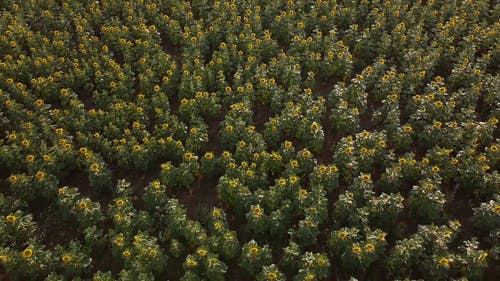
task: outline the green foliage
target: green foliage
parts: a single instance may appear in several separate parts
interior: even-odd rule
[[[0,248],[0,271],[12,280],[231,280],[243,275],[256,280],[320,280],[368,279],[487,280],[498,262],[500,161],[498,130],[500,116],[498,26],[499,9],[494,1],[407,1],[293,1],[231,0],[45,1],[0,0]]]
[[[271,255],[271,250],[268,245],[260,246],[258,244],[255,240],[251,240],[251,241],[243,245],[240,258],[240,263],[241,267],[245,269],[248,273],[254,276],[261,270],[263,266],[270,265],[272,256]]]

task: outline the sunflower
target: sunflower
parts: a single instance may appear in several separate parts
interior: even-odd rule
[[[359,246],[353,246],[352,248],[352,252],[355,254],[359,254],[363,251],[362,250]]]
[[[184,158],[187,160],[189,160],[193,158],[194,157],[192,153],[188,152],[184,154]]]
[[[361,177],[362,181],[366,183],[370,182],[371,180],[371,175],[369,174],[363,174]]]
[[[338,238],[342,239],[340,240],[344,240],[348,237],[348,233],[345,231],[340,231],[338,234]]]
[[[221,213],[220,209],[214,208],[213,212],[212,210],[212,216],[216,218],[217,218],[221,217]]]
[[[31,163],[32,162],[34,161],[35,157],[36,156],[29,154],[31,155],[27,155],[26,157],[26,161]]]
[[[313,122],[311,125],[311,129],[313,132],[317,132],[319,129],[319,124],[317,122]]]
[[[61,257],[62,262],[64,263],[68,263],[72,261],[72,257],[69,255],[65,255]]]
[[[114,239],[113,243],[117,245],[118,246],[122,246],[124,242],[124,241],[123,237],[116,237],[118,238]]]
[[[18,179],[19,178],[15,175],[11,175],[12,176],[9,176],[8,180],[10,181],[8,182],[15,183]]]
[[[280,178],[277,183],[278,183],[279,186],[282,186],[286,185],[286,179],[282,178]]]
[[[444,258],[439,259],[438,264],[443,267],[447,267],[445,268],[449,267],[450,261],[449,259],[442,257]]]
[[[186,265],[190,267],[194,267],[197,266],[198,263],[194,260],[190,258],[189,257],[186,261]]]
[[[306,197],[308,195],[308,191],[305,189],[300,189],[299,191],[299,195],[298,193],[300,199],[302,199]]]
[[[84,201],[83,201],[79,203],[78,206],[80,209],[87,209],[88,207],[87,203]]]
[[[45,178],[45,176],[46,176],[44,172],[39,171],[35,174],[35,178],[38,180],[41,180]]]
[[[306,150],[302,152],[301,156],[304,158],[310,158],[312,155],[310,151],[308,150]]]
[[[37,99],[35,102],[35,105],[38,106],[42,106],[44,103],[45,102],[41,99]]]
[[[99,168],[99,164],[95,163],[94,163],[90,165],[90,170],[94,172],[99,172],[100,166]]]
[[[33,250],[30,248],[25,248],[27,249],[23,250],[22,255],[22,257],[26,259],[30,259],[33,255]]]
[[[254,246],[255,247],[251,247],[249,250],[249,254],[252,256],[257,256],[255,255],[259,254],[260,250],[258,247]]]
[[[369,252],[373,252],[375,250],[375,246],[373,244],[369,243],[365,245],[365,250],[367,250]]]
[[[255,218],[256,218],[260,217],[263,213],[263,212],[262,208],[258,205],[252,208],[252,213]]]
[[[24,147],[28,147],[30,144],[29,140],[28,140],[24,139],[26,140],[21,141],[21,143]]]
[[[5,218],[7,222],[12,223],[16,221],[17,219],[17,217],[13,215],[7,215]]]
[[[122,199],[117,199],[119,200],[116,200],[115,204],[119,207],[120,207],[124,206],[126,202]]]

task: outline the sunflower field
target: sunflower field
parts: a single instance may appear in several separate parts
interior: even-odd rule
[[[249,0],[1,0],[0,5],[0,280],[116,280],[249,281],[390,280],[494,280],[500,276],[500,4],[492,0]]]

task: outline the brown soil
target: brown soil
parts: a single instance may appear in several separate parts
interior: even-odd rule
[[[95,201],[99,200],[94,195],[91,188],[90,187],[88,177],[86,173],[82,171],[73,171],[67,176],[61,179],[59,185],[62,187],[66,186],[71,187],[77,187],[79,192],[84,196],[91,198],[94,202]]]
[[[212,207],[220,207],[221,202],[219,201],[217,189],[218,179],[212,179],[199,175],[197,179],[191,189],[185,194],[177,194],[180,195],[178,199],[182,202],[187,210],[188,216],[192,219],[200,221],[203,221],[206,214]]]
[[[0,281],[13,281],[5,272],[3,266],[0,266]]]
[[[211,151],[215,153],[215,155],[219,155],[222,151],[220,144],[220,123],[224,120],[225,112],[221,112],[217,117],[210,120],[208,120],[208,137],[209,141],[207,147],[207,151]]]
[[[254,113],[253,120],[255,127],[258,132],[262,132],[263,131],[265,127],[265,123],[268,122],[272,115],[271,110],[268,106],[257,100],[254,104]]]

